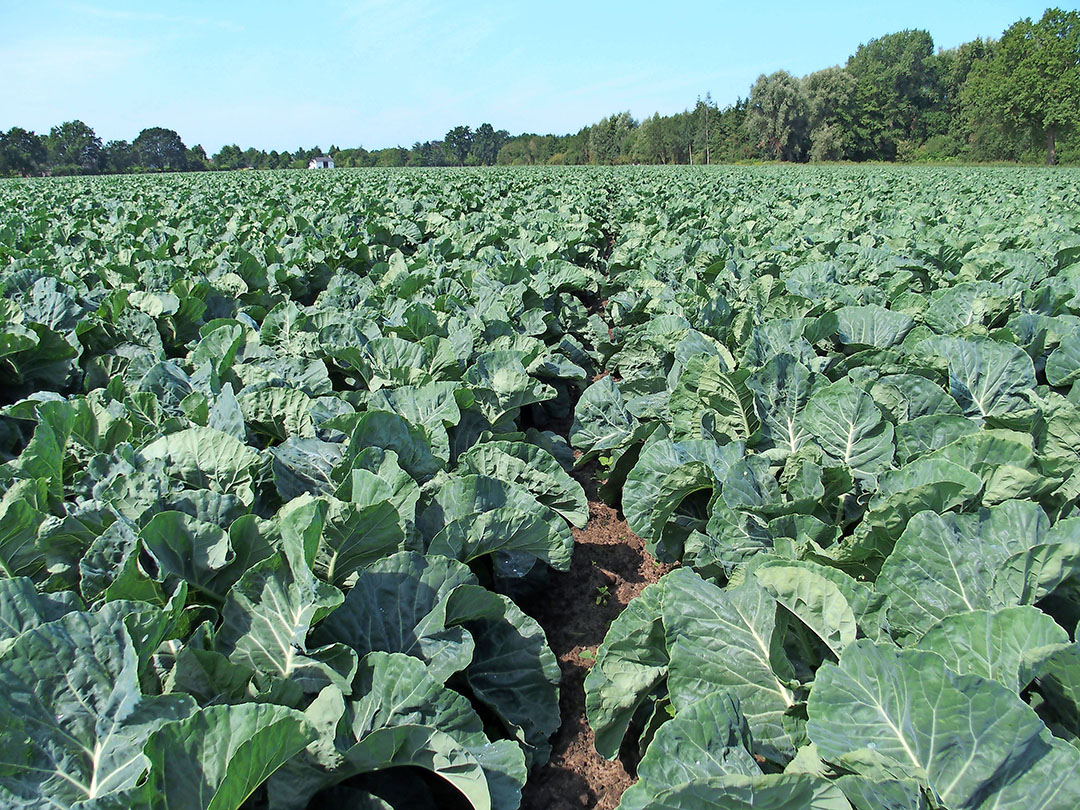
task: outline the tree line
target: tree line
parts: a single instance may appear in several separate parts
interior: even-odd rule
[[[81,174],[211,170],[305,168],[312,157],[328,153],[340,167],[662,163],[703,164],[763,160],[796,161],[1080,162],[1080,13],[1052,8],[1037,21],[1026,18],[1011,25],[998,40],[977,39],[951,49],[935,49],[931,34],[921,29],[889,34],[860,45],[844,66],[834,66],[800,77],[783,70],[758,77],[745,97],[721,109],[707,94],[682,113],[636,120],[629,112],[615,113],[570,135],[511,134],[487,124],[454,127],[441,139],[382,149],[319,147],[280,152],[226,145],[210,157],[200,144],[188,148],[176,131],[159,127],[145,129],[132,141],[102,141],[84,121],[67,121],[41,136],[16,126],[0,135],[0,175]]]

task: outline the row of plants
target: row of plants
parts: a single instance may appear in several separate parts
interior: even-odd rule
[[[792,169],[780,167],[695,173],[671,168],[570,171],[312,173],[9,182],[0,187],[0,719],[0,803],[11,807],[356,808],[517,808],[529,771],[544,764],[558,720],[558,667],[539,625],[518,606],[569,560],[588,505],[571,471],[597,460],[610,499],[660,560],[682,564],[634,600],[612,626],[585,684],[598,751],[636,761],[638,781],[622,798],[623,808],[1071,808],[1078,804],[1080,471],[1080,217],[1071,173],[1005,170]]]
[[[0,493],[0,803],[5,807],[303,808],[309,806],[437,806],[449,785],[476,809],[517,807],[529,768],[545,763],[558,722],[559,669],[540,626],[511,600],[547,568],[568,569],[575,527],[588,518],[584,492],[568,473],[569,446],[545,426],[568,417],[572,391],[592,373],[585,302],[598,287],[602,236],[591,185],[565,178],[578,195],[566,206],[551,207],[546,177],[384,175],[317,178],[284,175],[14,183],[2,187],[0,350]],[[429,781],[401,780],[403,766],[426,770]]]
[[[603,350],[606,375],[583,392],[570,438],[583,463],[598,458],[608,476],[604,491],[659,560],[682,565],[643,592],[612,624],[586,681],[588,715],[600,754],[642,757],[619,808],[813,808],[879,810],[938,808],[1071,808],[1080,804],[1080,647],[1074,642],[1080,607],[1080,219],[1072,181],[1037,172],[744,173],[712,186],[643,184],[627,197],[603,289],[612,328]]]

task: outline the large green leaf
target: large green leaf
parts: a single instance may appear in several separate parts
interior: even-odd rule
[[[362,571],[342,606],[329,615],[311,637],[319,643],[344,642],[362,657],[372,651],[404,653],[424,661],[432,678],[443,683],[462,670],[475,698],[487,704],[519,739],[538,751],[546,751],[547,740],[559,725],[558,696],[559,669],[541,628],[505,597],[483,590],[467,567],[448,558],[405,552],[387,558]]]
[[[760,419],[762,436],[767,441],[783,455],[794,453],[810,439],[810,429],[801,416],[815,387],[823,379],[813,375],[790,354],[778,354],[769,360],[764,367],[756,371],[747,379],[746,384],[754,394],[755,408]]]
[[[1044,474],[1035,455],[1031,435],[1009,430],[981,430],[961,437],[923,458],[944,460],[962,467],[979,476],[984,482],[981,500],[988,505],[1016,498],[1035,498],[1055,487],[1061,481]]]
[[[594,747],[602,755],[612,760],[617,754],[632,718],[651,690],[667,676],[669,661],[662,610],[667,578],[646,587],[613,621],[597,651],[595,664],[591,667],[585,679],[585,694],[587,718],[594,733]]]
[[[704,429],[714,436],[725,436],[730,440],[748,440],[760,426],[754,410],[753,397],[746,385],[747,370],[725,373],[719,356],[694,355],[687,363],[669,400],[672,434],[677,439],[684,438],[695,439],[702,438]]]
[[[843,560],[884,559],[892,550],[913,515],[926,510],[941,514],[966,505],[978,496],[983,486],[980,478],[961,466],[939,458],[922,458],[897,469],[883,473],[878,479],[878,490],[870,500],[868,509],[845,549]]]
[[[447,621],[460,621],[472,634],[476,643],[472,662],[465,674],[474,695],[497,715],[511,733],[525,745],[526,761],[530,766],[545,763],[550,753],[550,739],[560,727],[559,689],[562,673],[541,626],[517,607],[508,597],[498,595],[494,606],[483,611],[449,616]],[[476,586],[456,590],[451,599],[479,603],[480,587]]]
[[[248,427],[254,432],[268,437],[271,441],[280,442],[292,437],[312,439],[315,435],[315,426],[310,411],[312,398],[298,388],[247,386],[237,399]]]
[[[950,669],[961,675],[972,674],[997,681],[1018,694],[1032,678],[1031,665],[1047,647],[1069,643],[1068,633],[1049,616],[1032,606],[1016,606],[992,611],[980,610],[960,613],[947,617],[929,630],[916,645],[918,649],[937,653],[943,657]]]
[[[164,459],[169,476],[189,487],[236,495],[249,505],[254,498],[253,487],[254,468],[259,461],[258,453],[231,436],[210,428],[194,427],[159,438],[142,449],[139,453],[148,461]]]
[[[328,496],[315,499],[305,495],[292,500],[278,512],[277,518],[283,535],[293,533],[299,543],[315,543],[312,569],[323,580],[339,587],[349,586],[363,567],[400,549],[404,539],[399,513],[389,501],[382,501],[363,507]]]
[[[431,677],[422,661],[402,653],[372,652],[361,663],[355,687],[358,700],[345,704],[338,693],[320,695],[306,713],[322,734],[300,757],[293,760],[270,781],[271,807],[275,810],[302,810],[317,791],[356,775],[401,766],[421,767],[446,780],[461,793],[475,810],[510,810],[518,806],[526,775],[524,755],[515,743],[504,740],[492,742],[484,735],[482,721],[466,699]]]
[[[849,380],[842,380],[826,387],[816,388],[806,405],[803,417],[805,428],[829,458],[848,467],[856,474],[872,475],[887,469],[892,463],[895,450],[893,426],[885,420],[869,395],[853,386]]]
[[[179,511],[164,511],[155,515],[139,533],[139,537],[158,565],[162,574],[188,583],[215,601],[221,602],[229,589],[244,572],[246,560],[241,561],[240,565],[234,565],[236,558],[227,532],[215,524],[199,520]]]
[[[724,591],[681,568],[667,577],[664,595],[664,622],[670,653],[668,688],[673,706],[679,710],[716,691],[723,690],[737,697],[754,736],[755,752],[778,762],[794,754],[799,735],[796,719],[789,713],[799,700],[799,693],[793,686],[794,674],[783,648],[783,638],[776,621],[777,603],[770,594],[753,581]]]
[[[1066,386],[1070,385],[1080,378],[1080,330],[1075,330],[1062,339],[1059,345],[1047,358],[1045,367],[1047,379],[1052,386]]]
[[[629,527],[647,541],[649,550],[664,561],[673,561],[681,557],[686,536],[693,530],[704,531],[708,518],[707,514],[696,514],[680,508],[687,499],[696,494],[712,493],[724,479],[732,466],[743,456],[744,448],[740,441],[721,446],[710,440],[692,440],[673,442],[665,438],[659,438],[646,444],[636,465],[627,477],[623,495],[623,507]]]
[[[881,570],[876,587],[890,598],[889,618],[894,627],[903,633],[919,637],[939,621],[954,614],[973,610],[1002,608],[1008,603],[990,587],[998,571],[1009,557],[1040,543],[1048,529],[1046,514],[1035,504],[1021,501],[1010,501],[998,506],[980,509],[977,514],[958,515],[950,513],[942,516],[926,511],[913,517]]]
[[[195,706],[189,697],[177,695],[143,697],[138,683],[138,660],[127,631],[119,620],[108,622],[89,613],[74,612],[20,634],[0,658],[0,724],[4,729],[4,744],[0,749],[0,798],[8,807],[67,807],[134,788],[149,764],[142,751],[149,735],[162,724],[188,716]]]
[[[145,748],[153,776],[148,788],[154,795],[152,806],[168,810],[239,810],[255,790],[289,759],[297,754],[316,738],[316,732],[307,723],[302,713],[284,707],[265,704],[249,703],[233,706],[213,706],[201,709],[185,720],[164,726],[151,736]]]
[[[29,576],[37,575],[46,565],[46,558],[36,543],[39,528],[48,515],[42,510],[44,506],[46,487],[43,479],[17,481],[0,496],[0,571],[6,577]]]
[[[800,581],[797,571],[813,574],[815,578],[808,580],[813,585],[819,578],[830,582],[838,589],[855,617],[859,634],[879,641],[885,632],[886,596],[875,590],[871,583],[863,582],[834,567],[806,560],[780,560],[766,560],[753,568],[754,576],[786,607],[788,601],[796,605],[794,594],[782,597],[780,592],[798,588]],[[833,627],[832,623],[823,622],[824,616],[813,619],[824,627]],[[834,637],[840,628],[836,627],[827,634]],[[807,613],[805,606],[803,612],[808,618],[814,615],[815,611]],[[838,614],[841,619],[847,618],[842,608]]]
[[[296,682],[305,691],[315,693],[331,682],[347,690],[356,668],[356,654],[344,644],[331,644],[310,650],[306,639],[313,626],[341,603],[344,598],[340,590],[314,577],[311,565],[318,542],[318,534],[308,521],[298,521],[298,530],[311,532],[307,538],[288,531],[284,533],[284,550],[252,566],[231,589],[222,610],[222,623],[215,640],[216,649],[235,663],[242,663],[265,675]]]
[[[1013,693],[995,681],[953,673],[939,655],[860,640],[847,648],[838,665],[825,664],[818,674],[808,707],[808,733],[825,759],[838,763],[864,750],[888,760],[895,768],[925,784],[946,807],[1019,807],[1018,800],[1025,791],[1030,798],[1029,808],[1066,808],[1076,802],[1080,789],[1067,762],[1080,763],[1080,752],[1060,742],[1056,743],[1036,714]],[[1050,763],[1061,770],[1048,773]]]
[[[338,484],[344,481],[364,449],[374,447],[394,452],[401,467],[418,482],[424,483],[441,470],[445,463],[433,455],[431,444],[423,428],[416,426],[397,414],[383,411],[369,411],[361,417],[351,435],[346,455],[334,470],[333,479]]]
[[[17,636],[26,631],[55,620],[66,614],[79,609],[81,605],[77,595],[69,591],[64,591],[54,594],[37,592],[31,579],[23,577],[0,579],[0,655],[12,643]]]
[[[849,805],[840,789],[821,778],[800,774],[773,774],[759,777],[729,776],[704,778],[661,791],[646,804],[639,806],[644,810],[711,810],[716,807],[725,810],[849,810]]]
[[[511,417],[522,407],[550,399],[554,394],[554,389],[529,376],[522,362],[522,352],[505,350],[488,352],[477,357],[465,374],[465,379],[473,389],[478,407],[483,415],[492,425],[496,425],[506,418]]]
[[[649,807],[658,792],[713,777],[738,775],[751,777],[761,775],[761,769],[749,751],[751,744],[749,729],[740,711],[738,701],[727,693],[717,692],[683,709],[660,727],[637,767],[638,781],[621,796],[619,810],[633,810]]]
[[[402,552],[383,559],[361,572],[342,604],[323,621],[311,638],[319,644],[344,643],[355,649],[360,657],[374,651],[404,653],[424,661],[432,677],[442,682],[471,663],[475,645],[472,635],[461,626],[446,626],[446,601],[458,586],[476,583],[475,575],[463,564],[441,556],[425,556],[411,552]]]
[[[337,496],[364,509],[388,502],[397,510],[400,525],[404,534],[409,537],[415,532],[416,508],[420,498],[420,489],[416,482],[399,464],[397,454],[393,451],[375,447],[370,447],[361,451],[353,461],[349,475],[338,489]]]
[[[914,326],[914,320],[908,315],[893,311],[875,305],[847,306],[835,311],[837,322],[837,336],[841,343],[848,346],[882,348],[888,348],[900,342]]]
[[[570,477],[554,457],[539,447],[521,442],[497,441],[475,445],[458,459],[458,473],[471,472],[522,486],[541,503],[557,512],[577,528],[583,528],[588,519],[588,504],[584,491],[579,483]]]
[[[776,622],[777,602],[755,581],[724,591],[686,569],[678,569],[645,590],[610,628],[586,680],[586,703],[589,720],[595,732],[598,752],[614,757],[631,718],[650,690],[665,677],[672,705],[678,711],[709,695],[723,690],[737,698],[754,734],[755,752],[777,761],[793,754],[800,734],[798,721],[792,710],[800,700],[790,663],[783,649],[783,635]]]
[[[431,502],[419,517],[418,528],[428,541],[428,552],[453,557],[464,562],[499,551],[515,551],[535,556],[558,570],[568,570],[574,543],[570,528],[558,514],[538,501],[522,486],[496,478],[482,475],[464,475],[452,478],[434,494]]]
[[[933,338],[919,345],[919,350],[942,355],[948,363],[951,394],[968,415],[985,417],[1004,415],[1027,406],[1024,394],[1035,386],[1035,375],[1031,360],[1019,347],[987,339]]]
[[[46,481],[49,493],[58,500],[62,500],[64,495],[64,478],[66,450],[77,420],[76,405],[60,400],[39,403],[34,414],[38,421],[30,441],[17,457],[0,468],[0,481],[12,474],[22,478],[36,478]]]
[[[836,781],[855,810],[928,810],[928,804],[918,782],[913,779],[902,780],[851,775],[845,775]]]
[[[840,586],[829,579],[808,568],[772,564],[755,569],[754,574],[759,583],[782,605],[790,611],[812,630],[828,647],[838,657],[846,646],[855,640],[857,632],[856,616]]]
[[[1072,740],[1074,745],[1080,736],[1080,642],[1057,647],[1041,656],[1035,668],[1037,689],[1046,699],[1044,717],[1048,714],[1058,725],[1066,730],[1066,738]]]
[[[891,374],[878,379],[869,390],[875,401],[898,427],[907,422],[932,417],[960,416],[962,411],[955,401],[939,384],[927,377],[916,374]]]
[[[574,410],[574,420],[570,433],[570,441],[573,446],[583,450],[587,454],[615,449],[623,445],[638,427],[638,421],[626,408],[622,394],[610,376],[605,376],[591,384],[582,394]]]
[[[462,388],[461,383],[449,382],[432,382],[422,386],[406,386],[374,392],[369,404],[369,408],[397,413],[414,425],[422,427],[430,440],[435,454],[445,462],[450,462],[449,443],[446,429],[457,425],[462,417],[456,395]]]

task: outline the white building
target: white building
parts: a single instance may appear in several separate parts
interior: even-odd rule
[[[312,158],[309,162],[308,167],[310,169],[319,169],[334,168],[334,162],[331,157],[323,155]]]

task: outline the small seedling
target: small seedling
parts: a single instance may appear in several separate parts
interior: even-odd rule
[[[610,455],[602,455],[597,458],[598,463],[593,475],[594,479],[597,483],[602,484],[606,482],[614,466],[614,457]]]
[[[580,659],[587,661],[596,661],[596,654],[593,650],[587,649],[583,649],[578,653]]]
[[[597,587],[595,601],[596,605],[603,605],[607,603],[610,595],[610,587],[605,585]]]

